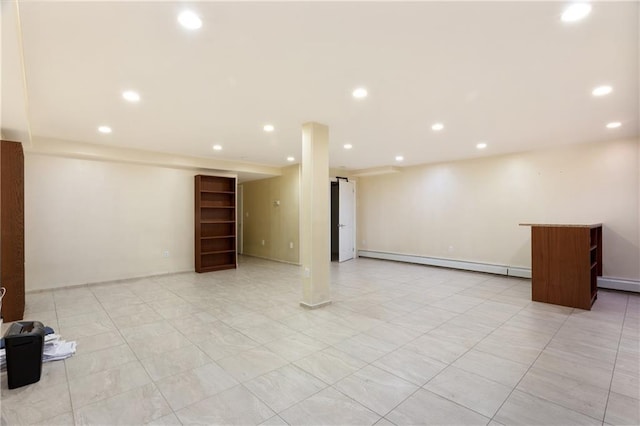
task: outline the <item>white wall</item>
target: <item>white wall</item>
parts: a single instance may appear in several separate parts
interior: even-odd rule
[[[400,173],[358,178],[358,243],[359,249],[498,264],[516,267],[530,267],[530,227],[519,227],[518,223],[603,223],[604,276],[636,280],[640,279],[639,153],[640,143],[636,140],[573,145],[548,150],[405,168]]]
[[[170,168],[49,156],[27,153],[25,157],[25,233],[26,291],[189,270],[194,270],[194,176],[197,172]],[[163,257],[163,250],[169,250],[169,257]]]

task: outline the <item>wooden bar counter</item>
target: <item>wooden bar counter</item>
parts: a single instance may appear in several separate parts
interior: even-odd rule
[[[531,227],[532,255],[532,300],[536,301],[589,310],[597,297],[597,277],[602,275],[602,224],[579,225],[563,224],[519,224]]]

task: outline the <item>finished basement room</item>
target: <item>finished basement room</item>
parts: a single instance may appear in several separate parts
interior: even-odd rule
[[[640,421],[640,9],[639,1],[459,2],[411,2],[53,1],[5,0],[1,1],[0,242],[0,415],[2,425],[312,425],[491,425],[639,425]]]

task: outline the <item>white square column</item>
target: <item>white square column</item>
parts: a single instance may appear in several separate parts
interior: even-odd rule
[[[303,273],[302,284],[303,288],[301,306],[312,309],[321,307],[331,303],[330,294],[330,200],[329,155],[328,151],[329,139],[329,131],[327,126],[317,123],[311,122],[303,124],[302,132],[301,195],[300,213],[301,231],[300,235]]]

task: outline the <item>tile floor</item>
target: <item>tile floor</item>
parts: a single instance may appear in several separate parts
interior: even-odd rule
[[[44,364],[41,382],[10,391],[2,373],[2,425],[119,425],[240,424],[291,425],[528,424],[560,425],[577,424],[639,425],[640,295],[601,290],[592,312],[530,302],[530,281],[482,274],[367,259],[332,265],[333,305],[311,312],[300,308],[299,267],[252,258],[242,258],[239,269],[205,274],[189,273],[27,294],[27,318],[44,321],[68,340],[77,340],[79,352],[68,360]]]

